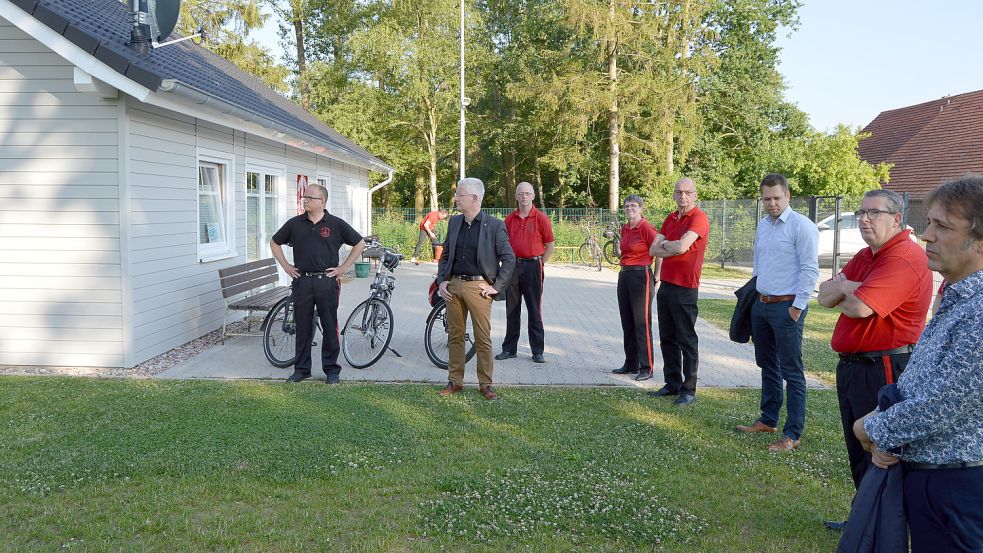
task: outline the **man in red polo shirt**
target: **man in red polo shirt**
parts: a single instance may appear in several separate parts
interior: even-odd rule
[[[505,296],[507,320],[507,329],[501,352],[494,359],[503,360],[516,357],[521,324],[521,301],[525,300],[527,312],[529,341],[533,362],[544,363],[544,329],[542,320],[541,305],[543,286],[543,268],[554,250],[554,238],[550,218],[533,206],[535,195],[532,185],[527,182],[521,182],[514,193],[519,207],[505,218],[505,222],[510,244],[517,258],[517,265],[507,288]]]
[[[840,308],[841,314],[832,334],[831,347],[841,357],[836,369],[837,393],[844,435],[854,484],[858,489],[862,478],[871,464],[871,454],[865,451],[853,432],[853,423],[877,407],[877,392],[883,385],[895,382],[907,364],[910,354],[924,327],[932,296],[933,281],[925,251],[914,242],[902,222],[902,198],[889,190],[874,190],[866,193],[859,210],[855,212],[862,237],[869,247],[858,252],[838,274],[819,285],[818,302],[824,306]],[[826,526],[841,530],[843,522],[827,521]]]
[[[438,239],[433,230],[440,221],[442,221],[448,217],[448,209],[441,209],[430,212],[424,217],[419,226],[419,234],[418,238],[411,261],[415,264],[419,264],[417,260],[422,245],[428,237],[433,245],[438,244]]]
[[[673,195],[678,209],[666,218],[650,250],[651,255],[656,258],[655,280],[662,282],[656,295],[658,322],[665,384],[660,390],[647,393],[653,397],[678,396],[674,403],[678,405],[689,405],[695,401],[698,367],[698,337],[695,330],[696,319],[698,315],[698,290],[709,231],[709,217],[696,205],[697,190],[694,182],[687,177],[676,182]]]

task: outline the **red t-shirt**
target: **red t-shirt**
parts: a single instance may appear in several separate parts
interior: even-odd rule
[[[517,258],[529,258],[541,256],[545,253],[545,244],[555,241],[550,218],[545,214],[532,206],[530,212],[526,218],[522,218],[517,210],[507,216],[504,220],[510,244]]]
[[[653,260],[649,250],[657,235],[656,231],[644,217],[633,230],[626,222],[621,231],[621,253],[620,266],[640,266],[651,265]]]
[[[423,231],[427,230],[424,225],[429,221],[430,223],[430,229],[432,232],[436,225],[440,220],[440,211],[431,211],[424,217],[419,226],[419,230]]]
[[[910,230],[904,230],[889,241],[874,255],[868,246],[854,256],[842,271],[849,280],[863,283],[853,294],[873,310],[874,314],[865,318],[851,318],[841,314],[833,332],[831,344],[833,350],[842,353],[853,353],[889,350],[916,343],[924,327],[927,313],[932,300],[933,282],[931,272],[927,266],[927,257],[924,250],[909,238]]]
[[[688,231],[694,231],[699,237],[690,247],[687,251],[673,257],[663,258],[660,273],[660,280],[686,288],[698,288],[702,270],[709,231],[709,221],[707,215],[699,207],[695,207],[686,214],[681,216],[678,211],[672,213],[665,219],[659,232],[670,241],[678,240]]]

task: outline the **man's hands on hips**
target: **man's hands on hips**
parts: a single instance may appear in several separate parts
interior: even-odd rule
[[[299,270],[293,265],[287,264],[283,266],[285,272],[293,279],[299,278],[300,274]]]
[[[454,297],[448,290],[449,281],[444,281],[439,284],[438,288],[440,296],[446,301],[451,301]]]
[[[342,267],[334,267],[327,270],[326,271],[327,276],[335,278],[342,275],[347,269]]]

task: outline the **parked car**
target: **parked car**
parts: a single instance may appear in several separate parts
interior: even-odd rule
[[[842,212],[840,218],[840,247],[839,252],[841,256],[851,257],[867,246],[862,237],[856,216],[851,212]],[[818,251],[820,258],[832,257],[834,250],[834,214],[826,217],[818,222],[819,234]],[[914,233],[914,229],[910,225],[905,228],[912,230],[910,238],[917,243],[917,238]]]

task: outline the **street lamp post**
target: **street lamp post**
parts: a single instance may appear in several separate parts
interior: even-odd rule
[[[460,164],[460,179],[466,178],[465,159],[465,129],[466,123],[465,110],[469,103],[469,99],[465,97],[465,67],[464,52],[465,16],[465,0],[460,0]]]

